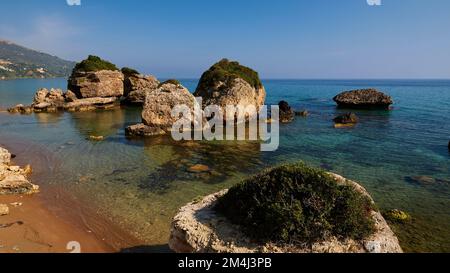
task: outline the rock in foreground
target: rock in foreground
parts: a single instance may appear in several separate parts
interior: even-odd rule
[[[11,194],[30,194],[38,192],[39,188],[37,185],[30,183],[26,176],[29,172],[26,170],[22,169],[18,166],[10,166],[11,161],[11,154],[5,149],[0,147],[0,195]]]
[[[257,190],[252,184],[241,184],[229,191],[225,190],[206,197],[202,201],[191,203],[182,208],[173,220],[169,245],[173,251],[184,253],[198,252],[203,253],[346,253],[402,253],[398,240],[380,213],[373,206],[368,210],[363,209],[359,211],[367,214],[367,223],[371,223],[372,228],[370,233],[364,233],[360,221],[352,222],[354,214],[333,214],[334,209],[344,211],[348,204],[347,200],[355,200],[352,194],[343,199],[338,199],[329,217],[315,218],[320,222],[309,222],[302,217],[302,211],[312,212],[316,209],[322,216],[327,214],[327,207],[330,201],[316,191],[322,187],[317,188],[313,185],[304,189],[315,189],[311,192],[305,191],[305,197],[298,199],[292,197],[291,192],[286,193],[292,199],[285,203],[291,205],[289,210],[282,210],[283,203],[272,203],[267,207],[260,201],[268,195],[264,189]],[[235,202],[230,209],[234,211],[233,215],[256,216],[264,217],[260,225],[256,219],[249,219],[255,224],[240,225],[217,210],[224,198],[231,193],[242,190],[247,187],[252,190],[250,195],[257,198],[257,203],[261,205],[254,210],[247,210],[252,206],[245,197]],[[311,175],[320,175],[318,179],[325,178],[334,182],[326,186],[333,190],[351,193],[350,188],[360,196],[364,197],[373,202],[366,190],[356,183],[334,174],[318,173]],[[254,237],[272,229],[266,236],[290,235],[280,240],[258,240]],[[267,185],[269,191],[278,192],[282,195],[287,192],[279,191],[282,180],[273,180],[273,186]],[[301,237],[295,238],[294,234],[302,234],[302,229],[294,228],[297,224],[302,228],[304,224],[315,228]],[[325,218],[332,223],[336,221],[345,225],[334,226],[320,225]],[[274,169],[260,175],[259,177],[269,176],[284,170],[280,169]],[[299,176],[288,181],[294,183],[308,183],[307,181],[299,182],[309,174],[305,173],[305,177]],[[337,236],[336,233],[347,233],[353,236]],[[236,210],[238,206],[242,206],[242,210]]]
[[[389,109],[390,105],[394,103],[391,97],[375,89],[363,89],[359,90],[346,91],[336,96],[333,100],[337,103],[339,107],[346,108],[369,109]]]

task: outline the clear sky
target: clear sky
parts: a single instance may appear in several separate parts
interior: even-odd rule
[[[67,59],[78,61],[90,54],[96,54],[121,66],[130,66],[159,77],[196,78],[216,61],[224,57],[237,60],[257,70],[263,78],[450,78],[450,0],[381,0],[382,6],[369,6],[365,0],[222,0],[81,0],[81,6],[69,6],[65,0],[0,0],[0,39],[5,39]]]

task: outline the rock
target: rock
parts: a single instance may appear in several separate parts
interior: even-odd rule
[[[30,183],[24,175],[32,168],[30,166],[27,170],[23,170],[18,166],[9,166],[11,156],[9,152],[5,149],[0,147],[0,195],[9,194],[30,194],[38,192],[39,188],[37,185]]]
[[[254,117],[264,104],[266,95],[265,89],[259,78],[258,73],[247,67],[241,65],[237,62],[231,62],[226,59],[224,59],[214,65],[202,75],[197,88],[194,94],[195,97],[202,97],[203,101],[203,107],[210,105],[216,105],[221,107],[224,117],[226,121],[225,108],[227,105],[247,107],[248,106],[254,106],[257,111],[248,113],[248,117]]]
[[[155,91],[158,87],[160,83],[155,77],[150,75],[146,76],[138,74],[125,75],[124,86],[124,95],[126,103],[137,104],[144,104],[145,100],[146,93],[149,92]]]
[[[209,172],[210,170],[210,168],[208,166],[200,164],[195,164],[197,165],[191,166],[192,167],[188,168],[188,172],[195,173],[200,173]]]
[[[405,222],[409,221],[411,218],[409,214],[403,211],[396,209],[392,209],[394,210],[390,210],[384,213],[385,218],[391,221],[404,223]]]
[[[432,178],[434,177],[424,176],[415,176],[413,177],[406,177],[405,180],[412,183],[417,184],[424,186],[427,186],[432,185],[436,183],[436,179]]]
[[[50,105],[56,107],[62,107],[65,101],[64,94],[63,96],[63,91],[60,89],[53,89],[53,87],[50,91],[44,88],[43,89],[39,89],[36,93],[34,97],[32,107],[41,109],[50,106]],[[48,105],[44,107],[43,106],[43,105]]]
[[[89,140],[98,141],[102,141],[104,140],[104,136],[97,136],[91,135],[90,137],[89,135]]]
[[[24,106],[23,104],[19,104],[15,106],[7,109],[8,112],[14,114],[14,113],[27,114],[31,114],[33,112],[33,108],[32,110],[31,106]]]
[[[179,84],[166,83],[159,86],[157,90],[147,94],[142,115],[143,124],[150,127],[158,128],[163,131],[167,132],[171,131],[173,124],[180,119],[177,117],[172,117],[171,112],[175,106],[186,105],[191,111],[191,117],[186,117],[187,121],[191,124],[191,127],[202,122],[202,120],[196,120],[194,116],[194,107],[197,106],[200,110],[200,107],[194,97],[186,88]]]
[[[359,122],[359,120],[355,113],[347,113],[342,115],[335,117],[334,119],[336,129],[337,128],[348,126],[352,126]]]
[[[27,180],[23,175],[17,174],[10,174],[6,176],[6,178],[1,181],[0,182],[0,195],[9,194],[28,194],[37,193],[39,189],[38,185],[34,185]]]
[[[294,112],[288,103],[289,102],[284,101],[280,101],[279,104],[279,121],[282,123],[289,123],[293,121],[295,117],[295,113]]]
[[[65,101],[69,103],[72,102],[76,101],[78,99],[76,95],[76,94],[69,90],[64,94]]]
[[[5,148],[0,147],[0,166],[3,165],[9,165],[11,161],[11,155],[8,150],[4,149]]]
[[[14,202],[9,204],[14,207],[18,207],[23,206],[23,203],[19,202]]]
[[[64,107],[66,111],[72,112],[76,112],[89,111],[99,109],[107,109],[113,107],[115,107],[117,102],[117,98],[113,97],[105,98],[99,97],[94,98],[78,99],[72,102],[66,103]]]
[[[389,109],[390,105],[394,103],[391,97],[375,89],[363,89],[359,90],[346,91],[336,96],[333,100],[337,103],[339,107],[348,108],[372,108]]]
[[[144,137],[162,135],[166,134],[166,131],[165,131],[158,127],[154,127],[148,126],[143,123],[129,126],[125,129],[127,137],[128,136],[135,136]]]
[[[306,110],[301,110],[303,111],[299,111],[295,112],[295,114],[296,116],[307,117],[309,116],[309,112]]]
[[[78,71],[74,70],[68,81],[68,89],[72,91],[79,99],[83,98],[112,97],[119,97],[123,96],[124,92],[124,75],[119,71],[104,70],[98,71],[91,71],[87,72],[83,71]]]
[[[0,204],[0,216],[4,216],[9,214],[9,207],[5,204]]]
[[[387,253],[401,253],[402,251],[397,238],[390,228],[381,214],[381,213],[372,210],[371,215],[375,224],[375,233],[366,239],[359,241],[349,239],[342,241],[336,238],[332,238],[326,241],[310,244],[286,245],[281,245],[274,243],[263,243],[259,244],[247,238],[237,226],[230,223],[229,220],[222,216],[217,214],[214,208],[218,198],[226,194],[228,190],[225,190],[205,197],[201,201],[197,200],[181,208],[178,213],[173,219],[169,244],[170,248],[176,252],[181,253],[301,253]],[[355,182],[346,179],[338,175],[330,174],[335,178],[336,182],[341,184],[352,185],[360,192],[370,197],[366,190]]]

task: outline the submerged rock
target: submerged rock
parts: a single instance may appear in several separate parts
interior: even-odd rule
[[[396,209],[392,209],[394,210],[390,210],[384,213],[384,215],[386,218],[388,220],[396,222],[401,222],[403,223],[409,221],[411,218],[409,214],[403,211]]]
[[[346,91],[336,96],[333,100],[337,103],[339,107],[348,108],[374,108],[389,109],[390,105],[394,103],[391,97],[375,89],[363,89],[359,90]]]
[[[306,110],[301,110],[303,111],[299,111],[295,112],[295,114],[296,116],[307,117],[309,116],[309,112]]]
[[[146,124],[141,123],[141,124],[132,125],[127,127],[125,130],[126,135],[129,136],[147,137],[152,136],[163,135],[167,132],[157,127],[153,127],[145,125]]]
[[[282,123],[289,123],[293,121],[295,117],[295,114],[288,102],[284,101],[280,101],[278,105],[279,105],[279,121]]]
[[[210,170],[210,168],[208,166],[200,164],[195,164],[197,165],[191,166],[192,167],[188,168],[188,172],[195,173],[200,173],[209,172]]]
[[[325,238],[306,242],[285,238],[288,243],[283,243],[277,240],[259,241],[249,237],[249,226],[245,227],[219,213],[217,207],[223,198],[232,191],[224,190],[193,202],[183,207],[173,219],[169,244],[170,248],[179,253],[190,253],[194,252],[207,253],[366,253],[401,253],[402,251],[397,238],[389,227],[380,212],[373,207],[366,214],[373,226],[372,232],[361,239],[347,238],[331,235],[324,231]],[[256,213],[265,219],[269,219],[279,216],[272,227],[274,233],[278,232],[278,228],[285,227],[285,221],[291,221],[292,225],[301,224],[294,222],[297,217],[294,211],[303,211],[296,206],[300,206],[312,212],[316,207],[319,212],[327,199],[321,199],[319,195],[312,194],[304,197],[301,204],[294,198],[289,201],[294,206],[295,210],[279,211],[279,213],[291,213],[291,217],[283,218],[283,214],[266,214],[267,210],[274,212],[275,207],[264,207],[263,203],[259,203],[262,207],[256,211],[251,211],[251,217]],[[264,198],[265,190],[258,191],[256,184],[246,186],[242,184],[233,188],[233,192],[246,189],[250,190],[249,195],[235,202],[231,210],[236,214],[249,215],[250,211],[245,209],[241,212],[238,208],[242,203],[248,205],[247,201],[253,197]],[[366,190],[357,183],[334,174],[321,174],[318,179],[323,176],[329,175],[333,182],[339,187],[350,187],[363,197],[373,202]],[[347,215],[341,214],[330,218],[345,222],[347,217],[355,217],[355,215]],[[254,228],[259,234],[265,227],[255,224]],[[313,231],[318,232],[327,227],[318,224]],[[272,183],[277,183],[277,188],[282,181],[274,179]],[[269,192],[277,189],[267,184]],[[362,224],[360,221],[352,222],[355,227]],[[351,233],[351,224],[344,229]],[[270,171],[260,175],[273,175]],[[312,185],[312,189],[317,189]]]
[[[336,128],[352,126],[353,126],[360,121],[359,120],[355,113],[347,113],[346,114],[340,115],[335,118],[334,117],[335,126]]]
[[[254,105],[255,111],[247,114],[254,117],[264,104],[266,95],[265,89],[260,80],[257,72],[247,67],[241,65],[237,62],[231,62],[225,58],[214,65],[202,75],[197,88],[194,94],[197,97],[202,97],[204,107],[211,105],[216,105],[221,107],[224,112],[227,105],[245,107]],[[224,119],[226,119],[225,113],[223,113]]]

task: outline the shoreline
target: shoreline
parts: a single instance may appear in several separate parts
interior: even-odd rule
[[[0,204],[7,204],[10,211],[8,215],[0,217],[0,223],[6,227],[0,227],[0,253],[69,253],[73,250],[67,246],[69,242],[78,242],[81,247],[81,253],[112,253],[136,249],[139,250],[143,243],[118,226],[99,214],[87,204],[59,188],[44,184],[46,174],[51,176],[51,169],[58,166],[51,166],[54,159],[48,154],[43,163],[39,162],[40,158],[44,152],[31,143],[26,143],[20,140],[0,139],[1,146],[7,149],[18,157],[12,160],[16,164],[22,166],[30,163],[33,168],[33,173],[30,178],[33,183],[40,186],[40,192],[32,195],[0,195]]]

